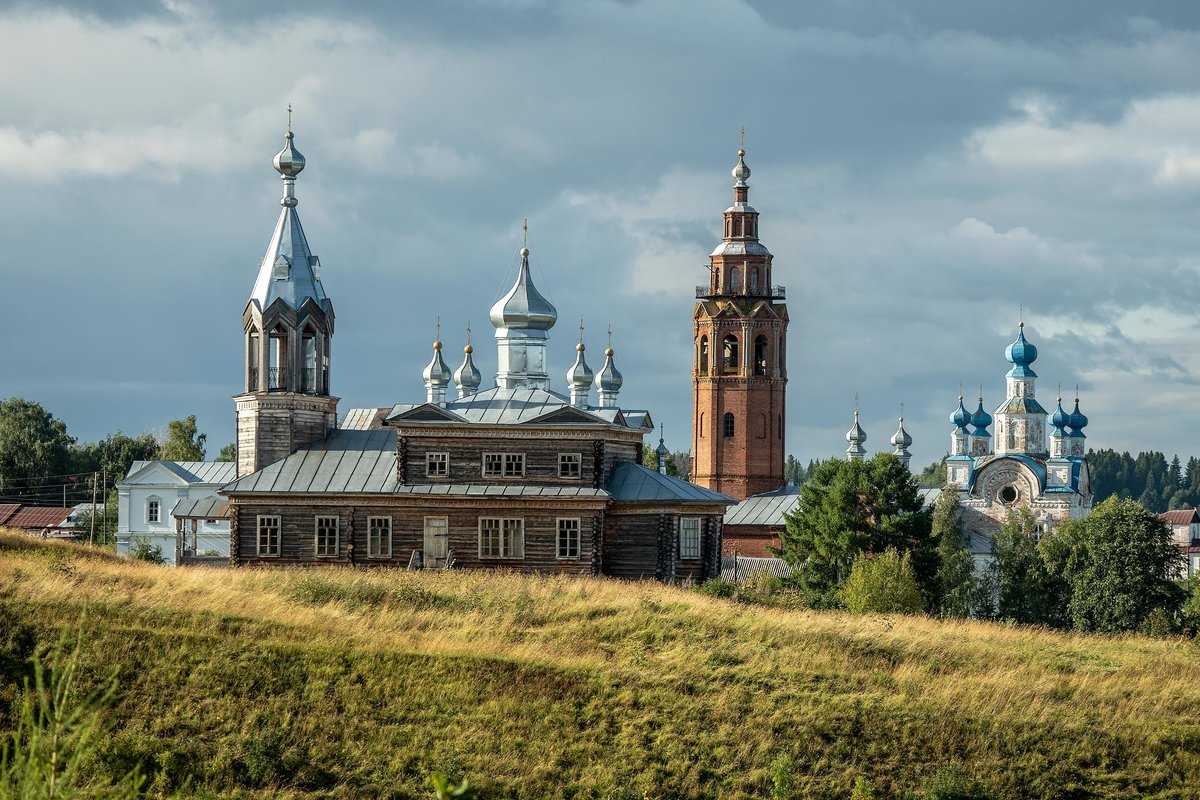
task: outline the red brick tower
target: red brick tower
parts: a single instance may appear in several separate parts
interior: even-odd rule
[[[745,150],[740,148],[734,171],[734,204],[724,211],[724,239],[710,256],[710,285],[697,287],[694,320],[693,482],[740,500],[748,496],[780,487],[784,482],[784,426],[786,371],[785,348],[788,319],[783,287],[772,284],[772,255],[758,240],[758,213],[748,202],[750,169],[744,161]]]

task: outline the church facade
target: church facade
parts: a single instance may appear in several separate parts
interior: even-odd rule
[[[563,393],[552,386],[546,346],[558,312],[534,285],[528,246],[521,248],[513,287],[489,310],[499,360],[494,386],[483,388],[468,334],[462,363],[452,372],[444,360],[440,329],[423,372],[424,396],[420,401],[350,411],[340,424],[331,384],[334,310],[296,212],[295,180],[305,165],[289,128],[284,147],[273,162],[285,185],[281,212],[244,311],[245,387],[236,398],[238,477],[220,490],[229,502],[231,561],[236,564],[369,564],[430,568],[466,567],[698,582],[719,573],[723,515],[730,497],[665,474],[665,459],[654,468],[642,464],[643,437],[655,427],[648,411],[621,407],[618,399],[624,383],[610,339],[598,372],[588,366],[582,329]]]

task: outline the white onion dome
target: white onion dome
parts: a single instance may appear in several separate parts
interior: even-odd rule
[[[854,412],[854,417],[852,427],[846,434],[846,440],[852,445],[861,445],[865,443],[867,436],[865,432],[862,428],[859,422],[859,412],[856,408]]]
[[[451,378],[451,374],[442,357],[442,341],[434,339],[433,348],[433,357],[422,373],[423,380],[427,384],[435,386],[444,386],[448,384]]]
[[[746,182],[752,172],[744,160],[745,152],[744,148],[740,147],[737,152],[738,160],[731,172],[732,177],[735,179],[735,186],[747,186]]]
[[[566,380],[568,385],[572,387],[586,390],[593,383],[594,373],[586,363],[584,342],[580,341],[576,346],[577,357],[574,363],[566,372]]]
[[[273,163],[275,169],[284,177],[295,178],[305,167],[306,162],[304,157],[294,146],[294,133],[289,129],[285,135],[284,147],[274,156]]]
[[[601,370],[595,375],[595,385],[598,390],[604,392],[618,392],[623,385],[623,377],[615,366],[614,359],[614,350],[610,343],[604,350],[605,360]]]
[[[516,281],[510,290],[492,306],[489,316],[494,327],[549,331],[557,321],[557,309],[534,287],[529,266],[529,248],[523,247],[520,252],[521,264]]]
[[[900,416],[898,429],[892,436],[890,441],[893,446],[900,450],[908,448],[914,442],[904,427],[904,419]]]
[[[455,371],[453,377],[455,383],[459,390],[460,395],[472,394],[477,391],[482,381],[481,374],[474,364],[472,356],[474,347],[469,343],[464,348],[464,358],[462,363]]]

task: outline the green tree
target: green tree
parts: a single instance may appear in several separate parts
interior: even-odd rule
[[[890,548],[902,553],[911,553],[913,570],[922,586],[932,589],[936,567],[936,553],[930,538],[930,518],[924,510],[918,486],[910,473],[893,454],[879,454],[867,461],[830,460],[816,465],[801,488],[797,508],[786,516],[786,526],[781,538],[781,554],[794,567],[801,586],[814,598],[829,597],[848,577],[855,559],[862,553],[877,554]]]
[[[236,460],[237,456],[237,450],[236,443],[228,443],[222,447],[216,460],[222,462],[232,462]]]
[[[1048,571],[1038,547],[1038,529],[1036,521],[1027,509],[1022,508],[1011,513],[999,532],[993,537],[993,568],[995,572],[996,606],[999,618],[1027,624],[1053,624],[1053,610],[1061,600],[1053,595],[1056,582]]]
[[[647,444],[643,444],[642,459],[642,465],[650,469],[657,470],[657,455],[655,449]],[[676,465],[676,454],[671,453],[666,456],[666,474],[672,476],[679,476],[679,472]]]
[[[185,418],[172,421],[168,423],[167,433],[161,447],[158,457],[163,460],[174,461],[202,461],[205,457],[206,434],[198,433],[196,415],[190,415]]]
[[[855,560],[849,577],[840,591],[842,602],[846,609],[854,613],[917,613],[923,609],[923,598],[913,570],[910,553],[901,554],[890,548],[880,554],[860,554]]]
[[[939,488],[946,485],[947,476],[945,459],[944,458],[929,465],[923,469],[917,479],[921,487],[926,488]]]
[[[977,582],[974,575],[974,561],[966,545],[966,539],[960,524],[960,505],[957,486],[946,486],[940,493],[932,514],[932,537],[937,547],[937,609],[942,616],[964,618],[970,616],[977,591]]]
[[[99,472],[104,475],[109,485],[127,475],[132,464],[136,461],[152,460],[158,457],[159,445],[153,436],[147,433],[132,437],[119,431],[93,443],[79,444],[72,448],[72,472]]]
[[[1111,498],[1096,507],[1085,521],[1067,560],[1065,573],[1071,592],[1069,611],[1074,626],[1079,630],[1111,633],[1138,630],[1153,611],[1160,609],[1174,616],[1186,599],[1186,592],[1173,581],[1180,568],[1182,556],[1172,542],[1169,529],[1148,509],[1133,501]]]
[[[37,496],[38,488],[49,482],[63,482],[59,476],[68,471],[70,446],[73,442],[63,422],[57,419],[39,404],[14,397],[0,402],[0,491],[7,496]]]

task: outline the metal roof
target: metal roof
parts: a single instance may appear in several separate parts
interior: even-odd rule
[[[769,250],[758,241],[723,241],[712,251],[711,256],[725,256],[754,255],[761,256],[770,255]]]
[[[729,505],[735,502],[732,498],[700,487],[678,478],[665,475],[643,466],[630,462],[617,465],[608,483],[608,491],[617,502],[667,502],[717,504]]]
[[[12,517],[20,508],[21,504],[17,503],[12,503],[10,504],[0,504],[0,525],[7,523],[8,519]]]
[[[724,525],[755,525],[781,527],[785,525],[785,514],[794,510],[799,501],[800,493],[799,487],[788,484],[775,490],[752,496],[727,509],[724,519]]]
[[[391,411],[390,407],[382,408],[356,408],[348,410],[339,427],[345,430],[368,430],[382,427],[382,421]]]
[[[188,483],[197,483],[219,485],[226,483],[236,477],[236,470],[237,466],[235,462],[212,461],[184,462],[158,460],[154,461],[133,461],[125,480],[127,481],[148,466],[156,463],[162,465]]]
[[[65,507],[49,507],[23,506],[4,523],[7,527],[35,530],[60,527],[72,510]]]
[[[1194,508],[1180,509],[1167,511],[1159,514],[1160,520],[1169,525],[1185,525],[1200,522],[1200,513]]]
[[[367,431],[336,430],[322,443],[311,449],[301,450],[256,472],[233,481],[222,488],[222,494],[245,493],[392,493],[398,486],[396,470],[396,436],[393,430],[380,429]]]
[[[642,411],[631,412],[634,418],[630,419],[618,408],[578,408],[571,406],[566,397],[553,391],[530,388],[505,389],[494,387],[435,407],[443,413],[447,422],[463,422],[471,424],[489,424],[504,425],[531,422],[552,412],[563,409],[572,409],[602,422],[623,427],[639,429],[650,423],[648,412]],[[429,404],[396,404],[387,416],[387,420],[395,420],[402,415]]]
[[[400,494],[459,496],[463,495],[500,497],[504,496],[581,497],[607,498],[609,494],[606,490],[589,487],[520,485],[514,484],[413,484],[398,486],[394,493]]]
[[[510,290],[491,307],[489,316],[493,326],[499,329],[514,328],[546,331],[553,327],[557,319],[557,310],[534,286],[529,266],[529,250],[525,246],[521,251],[521,262],[516,281]]]
[[[171,515],[176,518],[195,519],[221,519],[229,517],[228,501],[222,498],[214,496],[199,498],[181,498],[171,511]]]

